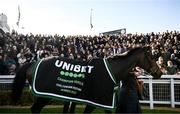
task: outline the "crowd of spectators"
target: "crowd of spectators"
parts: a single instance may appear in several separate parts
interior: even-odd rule
[[[152,49],[152,53],[157,61],[157,65],[158,64],[162,70],[164,74],[176,74],[179,70],[180,64],[179,66],[180,54],[180,33],[177,31],[167,31],[162,33],[158,33],[136,34],[112,35],[85,36],[65,36],[53,35],[55,36],[47,35],[37,35],[29,34],[25,35],[14,32],[10,33],[0,33],[0,75],[11,74],[15,74],[17,68],[28,62],[35,61],[45,57],[54,56],[68,57],[72,59],[86,60],[99,57],[101,58],[106,57],[111,55],[120,54],[130,49],[139,46],[151,45]]]

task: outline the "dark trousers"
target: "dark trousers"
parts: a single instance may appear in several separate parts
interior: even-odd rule
[[[116,112],[119,113],[142,113],[138,97],[137,90],[129,89],[125,88],[127,87],[122,87],[120,90],[120,91],[118,99]]]

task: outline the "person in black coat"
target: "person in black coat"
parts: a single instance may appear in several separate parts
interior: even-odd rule
[[[139,96],[137,88],[137,79],[136,75],[139,75],[140,72],[136,70],[135,72],[129,73],[126,79],[122,81],[122,86],[121,86],[118,98],[117,104],[116,113],[142,113],[141,107],[139,101]]]

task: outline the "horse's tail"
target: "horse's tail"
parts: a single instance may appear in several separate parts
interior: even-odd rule
[[[15,76],[12,87],[12,91],[11,95],[12,101],[16,103],[19,99],[20,101],[21,94],[25,84],[26,80],[26,73],[28,69],[32,64],[33,63],[29,63],[25,64],[18,69]]]

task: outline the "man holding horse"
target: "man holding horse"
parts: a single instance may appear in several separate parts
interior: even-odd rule
[[[122,81],[122,86],[119,93],[118,100],[117,104],[116,113],[142,113],[141,107],[140,106],[138,92],[137,79],[136,75],[137,76],[141,75],[142,71],[139,67],[136,67],[133,71],[133,72],[128,73],[128,76],[123,80]]]

